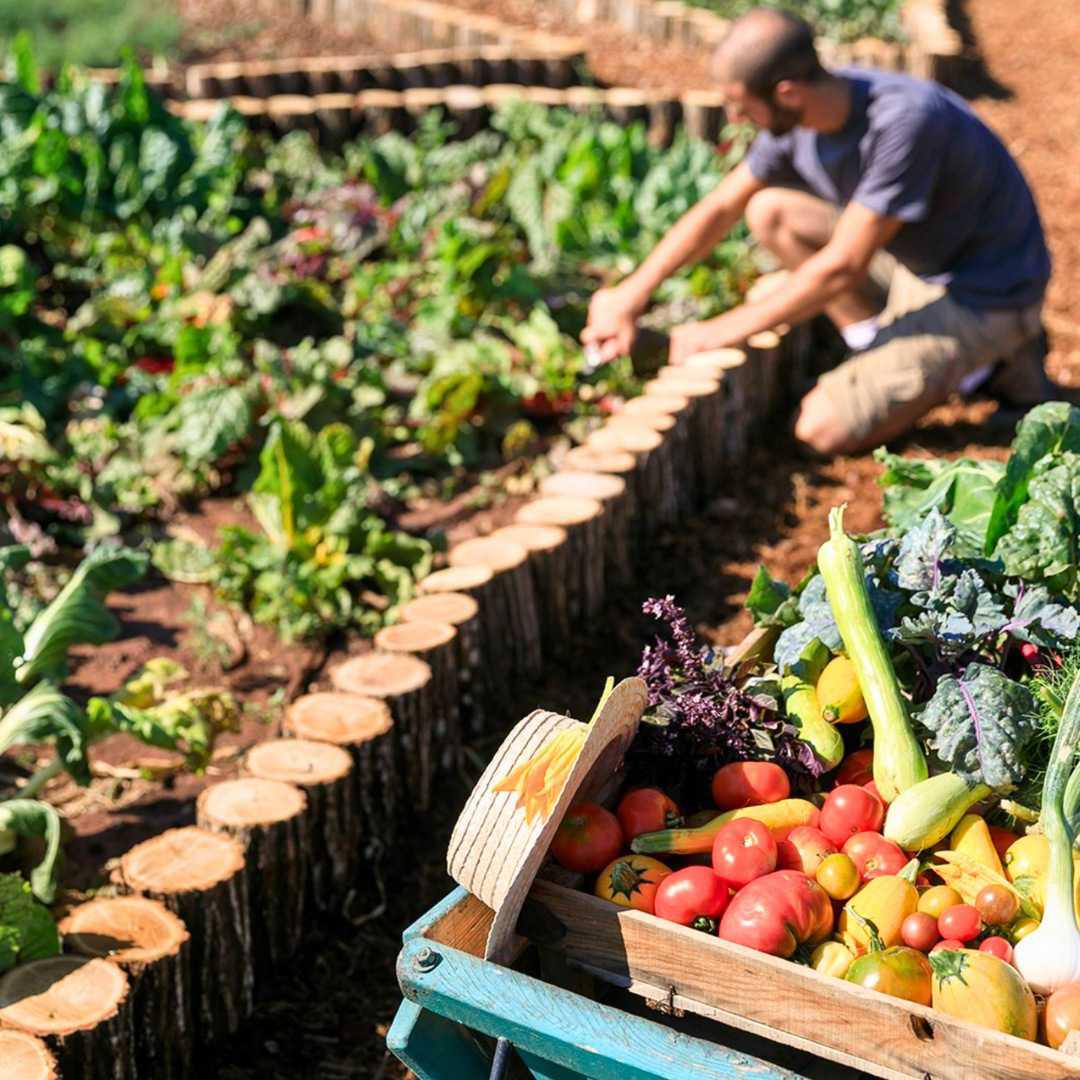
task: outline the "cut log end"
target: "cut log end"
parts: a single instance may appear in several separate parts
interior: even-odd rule
[[[626,402],[621,415],[646,419],[658,416],[674,416],[688,408],[689,400],[686,396],[673,392],[669,394],[642,395]]]
[[[3,1076],[10,1080],[56,1080],[58,1073],[55,1059],[44,1043],[34,1035],[12,1029],[2,1029],[0,1033],[0,1064],[3,1068]]]
[[[343,779],[352,770],[352,758],[340,745],[304,738],[285,738],[271,740],[256,745],[249,750],[245,759],[245,769],[254,777],[306,787],[330,783]]]
[[[197,800],[197,819],[206,825],[228,829],[241,829],[262,826],[295,818],[302,814],[306,806],[306,796],[298,787],[287,782],[257,777],[245,777],[219,783],[203,790]]]
[[[557,472],[540,482],[539,491],[543,496],[568,497],[592,499],[602,503],[622,496],[626,490],[626,481],[620,477],[608,474],[579,471]]]
[[[571,449],[564,455],[561,466],[564,470],[576,470],[625,475],[633,472],[635,465],[633,453],[620,449],[608,450],[587,446],[579,446]]]
[[[667,367],[661,369],[656,379],[645,384],[645,393],[650,395],[654,393],[668,394],[673,391],[688,398],[708,396],[717,392],[721,383],[717,376],[702,368],[692,369],[684,367]]]
[[[399,613],[403,622],[435,622],[457,627],[475,617],[478,611],[478,604],[472,597],[463,593],[445,592],[421,596],[403,605]]]
[[[385,627],[376,633],[374,643],[377,649],[387,652],[420,653],[449,644],[456,636],[456,631],[453,626],[446,623],[430,620],[412,620]]]
[[[128,977],[121,968],[107,959],[62,956],[32,962],[15,968],[0,979],[0,1023],[37,1036],[65,1036],[91,1029],[117,1015],[128,994]]]
[[[746,354],[742,349],[734,348],[720,348],[695,354],[687,358],[682,368],[688,371],[698,372],[702,371],[715,373],[739,367],[746,362]],[[679,370],[678,368],[668,368],[661,371],[661,378],[664,370]]]
[[[607,422],[607,427],[630,426],[636,428],[643,423],[655,431],[662,433],[669,431],[676,426],[676,418],[669,413],[657,412],[652,414],[634,415],[624,413],[611,417]]]
[[[98,898],[75,907],[59,924],[66,949],[87,957],[108,958],[119,964],[148,964],[177,954],[189,937],[188,929],[177,916],[157,901],[141,896],[123,896],[112,898]]]
[[[564,527],[580,524],[598,517],[602,512],[602,504],[591,498],[568,496],[551,496],[536,499],[522,507],[515,516],[515,521],[522,524],[556,525]]]
[[[488,566],[475,564],[469,565],[451,566],[430,574],[419,583],[419,592],[424,595],[429,595],[449,592],[466,591],[470,589],[479,588],[490,582],[495,572]]]
[[[519,545],[493,537],[484,537],[465,541],[455,546],[449,553],[448,558],[451,566],[466,566],[477,565],[486,567],[495,573],[513,569],[524,563],[527,557],[527,551]]]
[[[285,728],[298,738],[323,741],[341,745],[350,745],[368,742],[388,733],[392,727],[391,711],[383,700],[353,693],[318,692],[301,697],[291,704],[286,715]]]
[[[348,693],[377,698],[393,697],[417,691],[432,679],[431,667],[419,658],[403,653],[372,652],[346,660],[330,672],[330,678],[338,690]]]
[[[170,830],[135,846],[121,858],[120,871],[125,883],[132,891],[164,895],[207,891],[236,874],[245,867],[242,847],[232,838],[193,826]]]
[[[643,454],[651,452],[661,445],[663,440],[661,434],[652,429],[645,421],[636,427],[625,424],[613,426],[605,426],[591,433],[586,440],[586,446],[600,450],[620,450],[635,454]]]
[[[494,535],[525,547],[528,552],[548,552],[556,550],[566,541],[566,530],[556,525],[510,525],[499,528]]]

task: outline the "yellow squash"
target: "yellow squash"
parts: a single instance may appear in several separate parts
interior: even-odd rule
[[[866,719],[868,714],[855,666],[847,656],[838,655],[824,668],[816,687],[822,718],[833,724],[847,724],[856,723]]]
[[[771,803],[742,808],[719,814],[710,821],[695,828],[668,829],[639,835],[631,841],[631,850],[638,853],[658,854],[662,853],[691,854],[711,851],[716,834],[724,824],[736,818],[752,818],[766,825],[777,840],[784,839],[790,830],[801,825],[816,825],[819,811],[813,803],[802,799],[790,798]]]
[[[883,876],[871,880],[843,907],[838,926],[840,938],[857,956],[872,949],[887,948],[901,944],[901,925],[906,917],[917,910],[918,894],[911,878],[917,871],[918,863],[914,860],[901,874]]]
[[[821,974],[837,978],[844,978],[855,958],[855,954],[845,945],[838,941],[826,941],[817,946],[811,955],[810,965],[813,969]]]
[[[971,856],[998,875],[1003,875],[1004,871],[1000,858],[990,836],[989,829],[984,819],[977,814],[967,814],[959,822],[950,836],[950,848]]]
[[[1011,965],[988,953],[969,949],[939,950],[931,954],[930,963],[933,969],[932,998],[933,1007],[957,1018],[1033,1041],[1037,1033],[1037,1010],[1034,995],[1020,974]]]

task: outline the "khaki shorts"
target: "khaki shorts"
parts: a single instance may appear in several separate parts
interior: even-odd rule
[[[916,420],[960,388],[967,378],[997,360],[1011,358],[1040,337],[1042,300],[1025,308],[981,310],[965,307],[950,298],[944,286],[928,284],[883,251],[875,256],[869,273],[874,284],[880,286],[885,297],[878,334],[868,347],[821,377],[818,382],[855,444],[864,445],[888,439],[912,426]]]

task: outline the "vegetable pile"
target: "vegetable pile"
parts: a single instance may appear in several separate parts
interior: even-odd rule
[[[648,602],[645,611],[665,621],[670,635],[645,649],[640,668],[651,698],[626,764],[626,784],[613,810],[584,802],[570,809],[550,852],[564,867],[586,874],[595,895],[863,986],[1057,1048],[1080,1023],[1080,649],[1070,477],[1080,448],[1080,412],[1057,402],[1035,408],[1021,423],[1007,463],[908,461],[883,454],[888,530],[862,538],[845,534],[842,506],[829,513],[830,535],[805,578],[792,588],[759,570],[747,602],[758,628],[730,659],[701,645],[671,597]]]

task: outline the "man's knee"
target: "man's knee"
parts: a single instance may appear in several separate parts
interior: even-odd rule
[[[773,250],[778,244],[785,220],[785,207],[782,189],[766,188],[753,195],[747,205],[744,216],[748,227],[755,239],[768,249]]]
[[[828,397],[818,385],[812,389],[802,400],[794,429],[795,439],[821,454],[828,455],[846,452],[853,448],[853,440],[843,420]]]

